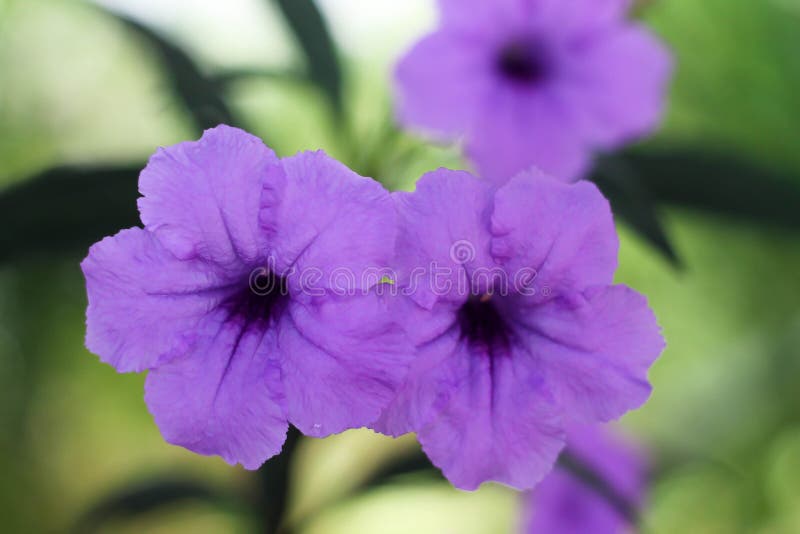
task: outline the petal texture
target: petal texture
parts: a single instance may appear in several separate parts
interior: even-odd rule
[[[647,378],[648,369],[664,348],[664,342],[653,314],[644,297],[624,286],[602,287],[598,286],[567,298],[555,299],[531,311],[517,316],[518,333],[539,359],[549,387],[562,408],[565,419],[585,423],[616,419],[629,410],[637,408],[645,402],[651,391]]]
[[[195,327],[208,311],[216,306],[227,293],[228,280],[202,261],[180,261],[160,244],[153,234],[138,228],[125,230],[94,245],[81,265],[86,280],[88,299],[86,345],[89,350],[121,372],[143,371],[188,351],[197,337]]]
[[[396,236],[396,218],[389,193],[376,181],[360,176],[322,152],[306,152],[282,160],[281,165],[270,170],[261,199],[260,226],[270,242],[269,250],[279,272],[291,272],[289,282],[296,289],[332,289],[339,293],[370,288],[381,280],[380,272],[391,266]]]
[[[549,472],[563,445],[564,436],[557,409],[550,396],[542,376],[526,357],[516,354],[505,357],[492,357],[466,346],[460,339],[451,338],[452,346],[435,369],[419,377],[416,387],[424,390],[436,387],[438,391],[435,413],[418,431],[418,438],[424,450],[431,460],[457,488],[474,491],[483,481],[492,480],[520,489],[530,489]]]
[[[287,414],[290,422],[307,435],[320,437],[371,424],[389,403],[406,374],[413,353],[403,330],[395,320],[386,297],[371,293],[361,296],[351,296],[343,299],[331,298],[318,299],[308,302],[293,302],[280,324],[278,343],[281,356],[282,378],[287,397]]]
[[[268,168],[278,163],[277,157],[260,139],[236,128],[222,125],[206,131],[200,141],[183,143],[157,151],[140,175],[139,189],[143,197],[138,201],[141,218],[146,227],[155,233],[166,247],[181,259],[197,257],[226,266],[252,262],[261,258],[266,244],[257,224],[261,190]]]
[[[516,177],[496,193],[491,221],[492,235],[492,254],[511,274],[526,269],[535,269],[534,289],[538,289],[538,298],[547,298],[562,291],[579,290],[594,285],[606,285],[611,283],[616,269],[619,245],[609,204],[593,184],[586,182],[568,185],[538,173],[526,173]]]
[[[488,183],[478,180],[467,172],[441,169],[424,175],[417,183],[415,193],[397,193],[393,195],[401,223],[397,246],[398,255],[396,261],[399,271],[400,283],[417,303],[429,308],[438,300],[464,301],[472,291],[471,282],[476,269],[493,267],[493,261],[489,253],[490,234],[487,230],[492,191]]]
[[[205,455],[218,455],[231,464],[241,463],[246,469],[256,469],[270,457],[280,452],[288,428],[284,407],[284,395],[277,358],[275,331],[266,325],[248,324],[230,318],[223,309],[207,317],[199,329],[199,339],[190,353],[150,372],[146,380],[145,400],[166,441]]]

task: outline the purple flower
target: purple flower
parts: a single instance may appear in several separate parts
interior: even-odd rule
[[[592,152],[612,149],[652,131],[658,123],[671,67],[670,57],[663,45],[646,30],[625,20],[629,0],[440,0],[441,28],[418,43],[398,65],[396,76],[399,120],[408,127],[416,127],[444,139],[464,137],[467,153],[483,177],[502,182],[534,164],[549,174],[569,181],[580,177],[587,171]]]
[[[335,270],[348,272],[354,281],[366,280],[365,272],[388,265],[394,253],[396,221],[390,195],[376,182],[361,177],[322,153],[303,153],[280,161],[260,140],[238,129],[222,126],[207,131],[199,142],[185,142],[157,152],[141,174],[139,208],[145,229],[131,228],[94,245],[82,265],[88,286],[87,347],[121,372],[149,370],[144,398],[166,440],[202,454],[215,454],[253,470],[281,449],[289,422],[310,436],[322,436],[371,423],[390,400],[408,365],[405,335],[390,318],[386,302],[365,284],[348,297],[336,285]]]
[[[520,174],[498,190],[465,172],[439,170],[421,178],[414,193],[396,193],[395,200],[401,218],[398,242],[398,283],[410,297],[406,302],[417,354],[405,383],[374,428],[392,436],[415,430],[425,452],[455,486],[470,490],[491,479],[522,489],[531,488],[550,470],[563,445],[566,424],[609,421],[642,404],[651,392],[645,373],[664,347],[658,326],[643,297],[625,286],[611,285],[616,265],[618,243],[609,205],[592,183],[567,184],[535,173]]]
[[[533,491],[524,496],[522,534],[544,533],[557,534],[619,534],[632,531],[633,527],[617,505],[574,475],[557,468]],[[609,490],[629,505],[640,507],[644,501],[646,463],[642,453],[636,447],[608,431],[597,427],[576,427],[568,432],[566,450],[585,467],[589,469],[606,483]]]

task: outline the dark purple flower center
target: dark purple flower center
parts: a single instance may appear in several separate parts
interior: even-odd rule
[[[489,293],[485,295],[473,295],[463,304],[458,313],[458,324],[460,328],[461,337],[473,345],[485,348],[490,355],[506,352],[510,345],[510,334],[507,323],[498,310]]]
[[[506,79],[519,84],[532,85],[541,81],[548,73],[548,63],[544,49],[539,42],[528,40],[515,40],[504,46],[498,54],[496,66],[499,73]]]
[[[262,322],[269,322],[283,307],[288,297],[288,288],[285,278],[266,270],[262,271],[255,271],[249,278],[244,288],[227,300],[225,304],[232,320],[238,320],[247,325]]]

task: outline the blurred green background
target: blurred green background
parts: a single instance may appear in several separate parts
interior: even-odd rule
[[[676,268],[624,224],[620,224],[623,244],[618,279],[648,295],[664,329],[669,347],[650,373],[655,389],[650,403],[621,422],[652,451],[653,475],[643,531],[662,533],[800,533],[800,233],[794,228],[673,207],[658,211],[683,266]],[[0,532],[67,532],[96,501],[159,476],[197,481],[234,496],[227,507],[211,506],[202,497],[104,524],[102,532],[252,532],[259,521],[247,504],[262,492],[256,474],[164,444],[142,401],[143,376],[117,374],[83,349],[85,294],[78,264],[85,250],[8,257],[0,266]],[[272,1],[108,0],[104,5],[132,17],[183,47],[206,73],[230,74],[225,90],[232,113],[282,155],[322,147],[363,174],[371,174],[393,188],[411,188],[415,177],[440,165],[461,166],[456,149],[431,147],[390,130],[390,68],[402,52],[435,22],[434,0],[325,0],[318,3],[338,46],[343,71],[346,123],[338,120],[320,91],[292,74],[302,61],[298,46]],[[18,184],[49,167],[66,164],[140,164],[159,146],[197,137],[196,127],[172,89],[155,52],[133,29],[87,2],[63,0],[0,0],[0,188]],[[652,0],[639,3],[637,11],[674,49],[678,67],[664,128],[648,145],[655,147],[687,146],[732,154],[800,183],[800,0]],[[517,495],[505,488],[488,484],[475,493],[459,492],[440,479],[402,476],[362,493],[353,490],[373,472],[416,449],[413,438],[392,441],[363,430],[301,443],[292,472],[289,517],[303,533],[511,533],[517,523]],[[26,228],[5,219],[4,232],[25,240]],[[727,190],[728,175],[705,177],[720,192]],[[46,208],[32,205],[30,217],[46,217]]]

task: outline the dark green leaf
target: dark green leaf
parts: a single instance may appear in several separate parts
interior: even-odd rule
[[[142,24],[119,14],[110,13],[116,18],[132,29],[152,47],[160,59],[165,76],[175,93],[184,103],[199,131],[214,127],[221,123],[236,125],[234,118],[223,98],[220,85],[204,74],[187,53],[175,44]]]
[[[309,78],[324,91],[338,115],[342,110],[342,80],[340,67],[334,44],[329,32],[325,21],[313,0],[273,0],[280,9],[303,51],[306,59]]]
[[[279,532],[283,534],[290,534],[292,530],[285,520],[289,496],[291,491],[290,485],[291,479],[291,464],[297,446],[300,441],[301,435],[300,431],[294,427],[290,425],[284,445],[280,454],[271,458],[259,469],[258,474],[261,487],[260,498],[256,507],[256,512],[261,516],[265,532]]]
[[[360,485],[359,490],[362,492],[375,487],[384,485],[398,477],[410,475],[420,475],[429,476],[441,479],[441,472],[433,466],[425,454],[420,449],[407,456],[402,457],[371,474],[371,476]]]
[[[226,508],[234,506],[234,499],[202,483],[191,480],[163,478],[136,484],[111,495],[96,504],[81,517],[74,530],[77,533],[87,533],[99,531],[104,524],[112,520],[130,518],[152,512],[165,507],[186,502],[197,501]]]
[[[680,266],[680,261],[668,237],[657,212],[657,208],[650,194],[641,184],[635,168],[620,159],[606,158],[598,162],[592,179],[611,203],[614,215],[623,220],[635,231],[665,256],[676,267]]]
[[[784,176],[733,155],[708,153],[692,149],[681,150],[632,152],[622,157],[634,175],[658,205],[688,208],[725,216],[736,220],[794,230],[800,229],[800,181],[796,177]]]
[[[89,245],[107,235],[111,235],[123,228],[134,226],[139,223],[136,204],[138,175],[143,165],[128,166],[64,167],[52,169],[26,181],[0,192],[0,261],[31,255],[50,255],[54,253],[73,252],[85,253]]]
[[[238,81],[255,79],[281,81],[298,83],[296,82],[306,83],[307,79],[305,73],[287,69],[283,70],[259,69],[242,68],[238,69],[227,70],[213,74],[211,77],[214,83],[221,87],[226,87]]]

